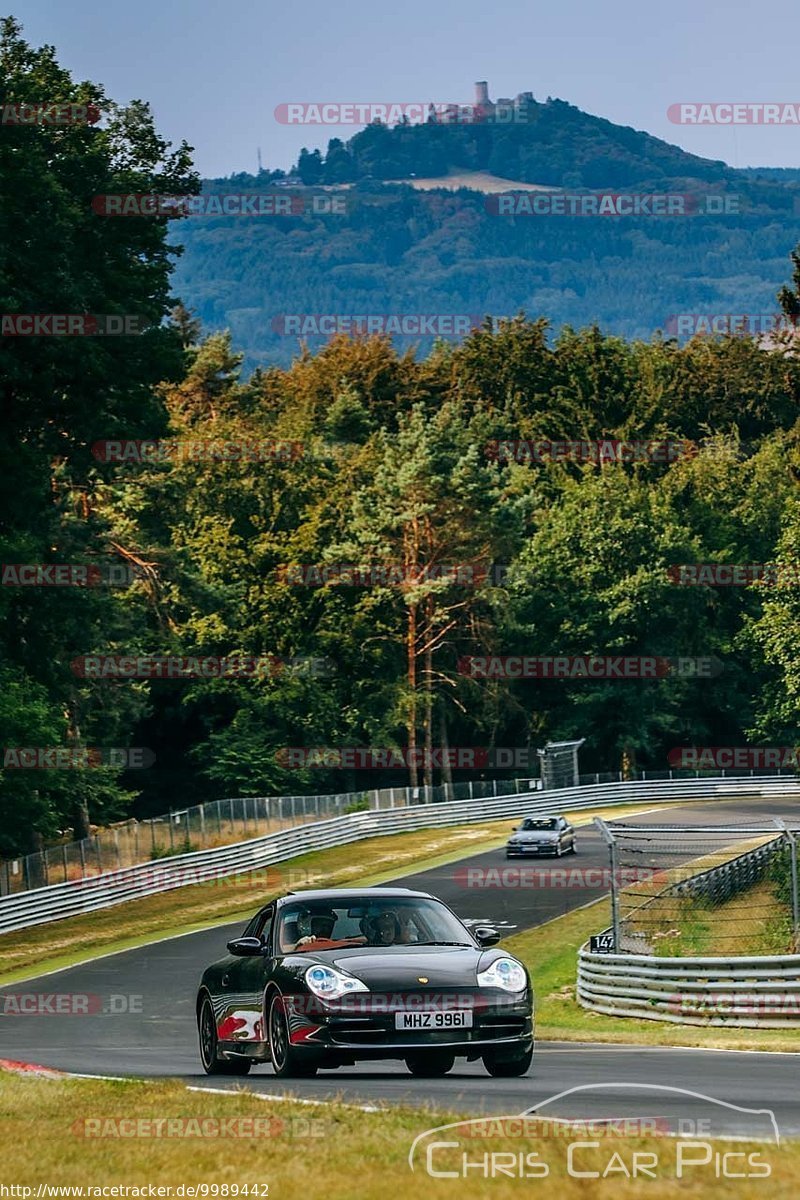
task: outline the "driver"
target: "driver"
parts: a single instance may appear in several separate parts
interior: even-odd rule
[[[325,909],[314,912],[302,908],[297,914],[296,918],[299,937],[294,947],[295,950],[305,949],[316,950],[334,949],[353,944],[363,943],[364,938],[356,937],[333,939],[331,936],[337,921],[336,913],[331,909]]]

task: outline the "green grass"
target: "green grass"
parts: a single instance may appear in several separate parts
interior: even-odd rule
[[[536,928],[516,934],[504,940],[503,945],[525,962],[534,978],[537,1002],[536,1039],[560,1041],[579,1041],[800,1052],[800,1031],[782,1030],[725,1029],[609,1016],[593,1012],[580,1006],[575,997],[578,949],[591,935],[608,927],[611,919],[609,899],[605,898]]]
[[[337,1200],[385,1200],[387,1190],[427,1200],[483,1200],[488,1196],[502,1200],[534,1195],[545,1200],[605,1200],[674,1197],[764,1200],[765,1178],[716,1178],[713,1164],[689,1170],[684,1179],[675,1179],[679,1143],[674,1138],[598,1138],[595,1149],[578,1149],[576,1169],[602,1173],[612,1160],[616,1166],[607,1177],[588,1180],[568,1175],[566,1138],[533,1135],[532,1122],[518,1138],[503,1130],[477,1142],[471,1123],[441,1135],[458,1146],[436,1151],[434,1169],[460,1168],[463,1153],[471,1163],[502,1151],[513,1156],[536,1153],[549,1172],[546,1178],[486,1177],[474,1168],[461,1178],[434,1178],[426,1172],[424,1154],[417,1156],[412,1174],[408,1160],[413,1141],[421,1134],[445,1123],[470,1121],[464,1114],[388,1106],[375,1113],[337,1102],[317,1106],[263,1099],[249,1091],[211,1094],[186,1090],[179,1082],[116,1082],[85,1079],[21,1077],[0,1071],[0,1134],[3,1146],[3,1184],[29,1187],[34,1198],[38,1185],[145,1188],[208,1185],[219,1196],[258,1183],[258,1197],[285,1200],[306,1196]],[[746,1151],[769,1165],[771,1194],[796,1195],[800,1186],[800,1143],[733,1143],[713,1142],[714,1151]],[[655,1179],[625,1179],[618,1164],[632,1165],[634,1152],[656,1154]],[[744,1160],[737,1157],[734,1169],[741,1171]]]

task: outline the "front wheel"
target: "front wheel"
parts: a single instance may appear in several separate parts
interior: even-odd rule
[[[282,1078],[312,1076],[316,1074],[317,1068],[316,1064],[304,1062],[290,1042],[288,1027],[282,996],[275,994],[270,1004],[267,1023],[270,1057],[275,1075]]]
[[[413,1076],[421,1078],[432,1078],[444,1076],[451,1070],[455,1062],[455,1055],[447,1052],[440,1051],[424,1052],[407,1056],[405,1061],[408,1070]]]
[[[514,1057],[497,1057],[496,1052],[489,1052],[483,1055],[484,1066],[490,1076],[502,1078],[516,1077],[525,1075],[531,1066],[533,1055],[532,1047],[521,1055]]]
[[[216,1022],[210,999],[206,996],[202,1004],[198,1020],[198,1025],[201,1059],[205,1073],[211,1075],[245,1076],[249,1073],[252,1063],[246,1058],[227,1060],[221,1060],[218,1056],[218,1043]]]

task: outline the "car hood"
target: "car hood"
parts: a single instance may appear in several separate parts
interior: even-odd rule
[[[457,986],[476,986],[476,971],[485,969],[493,959],[502,956],[499,952],[472,947],[436,947],[390,946],[385,948],[357,947],[302,955],[305,960],[334,966],[359,978],[372,990],[396,990],[403,987],[418,988],[422,977],[430,988],[442,988]]]

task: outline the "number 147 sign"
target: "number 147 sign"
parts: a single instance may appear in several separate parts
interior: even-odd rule
[[[604,932],[590,937],[590,953],[613,953],[615,948],[614,945],[614,937],[612,932]]]

